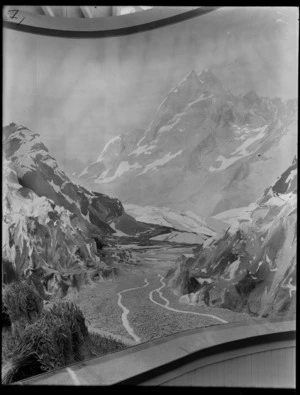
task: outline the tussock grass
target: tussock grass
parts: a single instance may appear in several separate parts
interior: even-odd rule
[[[2,302],[5,310],[9,316],[12,326],[12,335],[16,340],[21,337],[26,326],[32,324],[43,310],[43,300],[36,291],[34,286],[30,286],[29,283],[22,281],[16,281],[4,286],[2,293]]]
[[[79,307],[72,303],[57,303],[47,310],[43,309],[39,295],[25,282],[17,282],[5,287],[3,294],[3,303],[7,310],[12,323],[12,330],[15,325],[18,330],[11,331],[11,336],[6,336],[6,355],[9,359],[2,368],[2,383],[7,384],[28,378],[34,375],[53,370],[74,363],[124,348],[123,344],[112,339],[103,337],[97,334],[90,334],[85,323],[85,319]]]
[[[42,312],[39,318],[32,324],[26,327],[21,337],[13,349],[10,361],[10,367],[8,371],[4,373],[2,382],[5,384],[26,378],[30,376],[62,367],[72,363],[96,356],[96,348],[90,338],[83,315],[77,306],[73,304],[63,303],[52,306],[50,310]]]
[[[3,367],[5,363],[10,360],[12,353],[12,349],[13,351],[14,343],[11,334],[11,330],[6,327],[5,327],[3,328],[2,329],[2,365]]]

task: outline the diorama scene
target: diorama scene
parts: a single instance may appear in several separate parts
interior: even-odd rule
[[[2,325],[2,383],[9,384],[48,371],[190,329],[219,325],[258,317],[270,319],[276,317],[295,318],[297,213],[298,15],[295,9],[269,7],[223,8],[189,20],[152,30],[124,36],[84,39],[42,36],[6,29],[3,37],[3,110]]]

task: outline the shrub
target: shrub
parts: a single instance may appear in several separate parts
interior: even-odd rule
[[[42,311],[43,307],[43,301],[36,291],[35,288],[24,281],[16,281],[18,282],[13,282],[4,286],[3,291],[3,297],[2,302],[5,309],[9,316],[12,326],[12,338],[19,339],[22,335],[26,326],[32,324],[37,318]]]
[[[2,365],[3,365],[11,358],[12,352],[14,345],[13,340],[11,336],[11,330],[6,327],[2,328]]]
[[[103,239],[98,236],[94,236],[94,240],[96,244],[97,250],[102,250],[106,245],[107,247],[107,244]]]
[[[7,260],[3,259],[2,262],[2,263],[3,283],[6,284],[10,283],[14,281],[18,281],[20,277],[20,271],[18,270],[19,268],[14,266],[13,263]]]
[[[3,376],[2,383],[7,384],[17,380],[21,380],[43,372],[59,368],[97,355],[95,347],[90,338],[83,314],[75,304],[62,303],[53,306],[49,311],[44,310],[37,321],[27,327],[12,352],[9,368],[4,372]]]

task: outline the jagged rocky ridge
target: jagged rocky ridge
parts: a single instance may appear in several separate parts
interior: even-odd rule
[[[82,284],[89,284],[96,280],[116,273],[117,269],[109,258],[107,264],[101,253],[106,237],[115,233],[117,227],[133,234],[149,230],[149,226],[139,223],[125,212],[121,202],[106,195],[88,190],[72,182],[60,168],[41,140],[39,135],[22,126],[13,123],[3,128],[4,161],[3,166],[3,233],[2,254],[4,281],[8,282],[25,277],[31,277],[42,295],[46,297],[52,295],[64,296],[70,291],[77,291]]]
[[[103,194],[90,191],[72,182],[60,168],[54,158],[50,155],[46,146],[42,143],[39,135],[22,126],[17,125],[13,123],[3,128],[4,146],[4,154],[7,160],[11,161],[16,172],[20,185],[30,189],[35,192],[38,196],[44,196],[51,200],[57,205],[62,206],[76,215],[85,219],[90,223],[94,225],[105,233],[114,233],[107,224],[111,222],[114,218],[119,217],[124,211],[122,204],[118,199],[113,199]]]
[[[120,156],[115,154],[116,146],[120,146],[123,137],[117,137],[108,142],[103,152],[96,162],[82,172],[81,181],[96,190],[100,189],[111,196],[122,197],[122,203],[190,210],[201,216],[207,217],[233,208],[242,207],[256,200],[260,194],[276,177],[288,167],[297,150],[297,100],[283,100],[276,98],[259,97],[255,92],[251,91],[244,95],[234,96],[210,70],[205,70],[199,76],[193,71],[171,91],[160,105],[152,122],[139,139],[133,150],[130,143]]]
[[[174,230],[173,225],[148,224],[136,220],[125,212],[121,202],[101,193],[93,192],[71,181],[61,169],[41,140],[39,135],[22,126],[13,123],[3,129],[4,156],[3,211],[3,263],[5,282],[24,277],[31,277],[43,296],[50,295],[64,296],[70,291],[76,292],[82,284],[90,284],[94,281],[117,273],[119,262],[131,259],[129,252],[119,251],[113,247],[110,252],[103,253],[102,247],[112,235],[140,237],[143,242],[151,237]]]
[[[223,237],[209,241],[198,248],[193,258],[182,257],[168,274],[168,284],[180,298],[181,303],[203,304],[231,309],[239,312],[243,311],[256,316],[293,315],[295,312],[296,268],[297,206],[297,160],[295,157],[292,164],[271,187],[267,188],[255,204],[236,210],[231,210],[216,216],[229,223],[229,228]]]
[[[116,233],[115,229],[133,234],[149,230],[149,228],[125,213],[123,205],[119,199],[112,198],[102,193],[91,191],[72,181],[62,170],[54,158],[49,154],[48,150],[41,140],[39,134],[33,132],[24,126],[11,123],[10,125],[3,128],[3,137],[4,154],[6,159],[11,162],[16,173],[20,185],[30,189],[39,196],[43,196],[53,201],[54,204],[61,206],[68,210],[83,221],[91,233],[106,235]]]
[[[51,295],[65,296],[69,290],[78,291],[81,285],[90,283],[95,279],[101,277],[104,272],[111,270],[100,258],[98,249],[102,244],[100,233],[92,236],[86,222],[63,207],[56,204],[45,196],[39,196],[30,189],[21,185],[11,162],[4,160],[3,185],[3,190],[2,259],[4,283],[28,277],[32,279],[40,293],[45,298]]]

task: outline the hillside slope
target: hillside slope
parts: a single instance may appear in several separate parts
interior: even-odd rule
[[[116,271],[114,264],[108,258],[108,265],[103,257],[102,248],[107,242],[107,237],[117,233],[115,227],[134,235],[152,229],[148,225],[139,223],[132,217],[125,213],[121,202],[106,195],[91,191],[71,181],[61,169],[41,140],[39,135],[22,126],[13,123],[3,128],[4,161],[3,176],[3,219],[2,264],[5,283],[28,277],[32,278],[43,297],[54,295],[65,296],[69,290],[76,292],[84,284],[88,284],[110,275]]]
[[[104,269],[111,270],[100,258],[98,247],[102,248],[102,240],[100,236],[91,233],[86,221],[82,217],[78,216],[44,196],[39,196],[30,189],[21,185],[11,162],[4,160],[3,189],[2,258],[4,284],[30,276],[43,297],[54,295],[65,296],[69,290],[78,291],[81,285],[92,283],[93,279],[101,277]]]
[[[103,232],[113,233],[107,225],[115,218],[121,215],[124,211],[122,204],[118,199],[113,199],[103,194],[90,191],[72,182],[67,176],[59,167],[55,159],[49,154],[48,150],[41,140],[39,135],[22,126],[13,123],[3,128],[4,143],[4,154],[6,159],[12,162],[20,184],[25,187],[30,189],[35,192],[38,196],[44,196],[52,200],[56,204],[63,207],[77,215],[84,218]]]
[[[297,161],[295,157],[293,163],[271,187],[267,188],[256,203],[240,210],[240,216],[235,211],[235,218],[232,217],[232,212],[223,213],[215,216],[231,224],[223,237],[212,240],[198,248],[194,258],[183,258],[179,260],[174,268],[168,275],[168,284],[180,298],[182,303],[203,304],[227,308],[240,312],[244,312],[261,316],[295,314],[296,268],[297,208]]]

